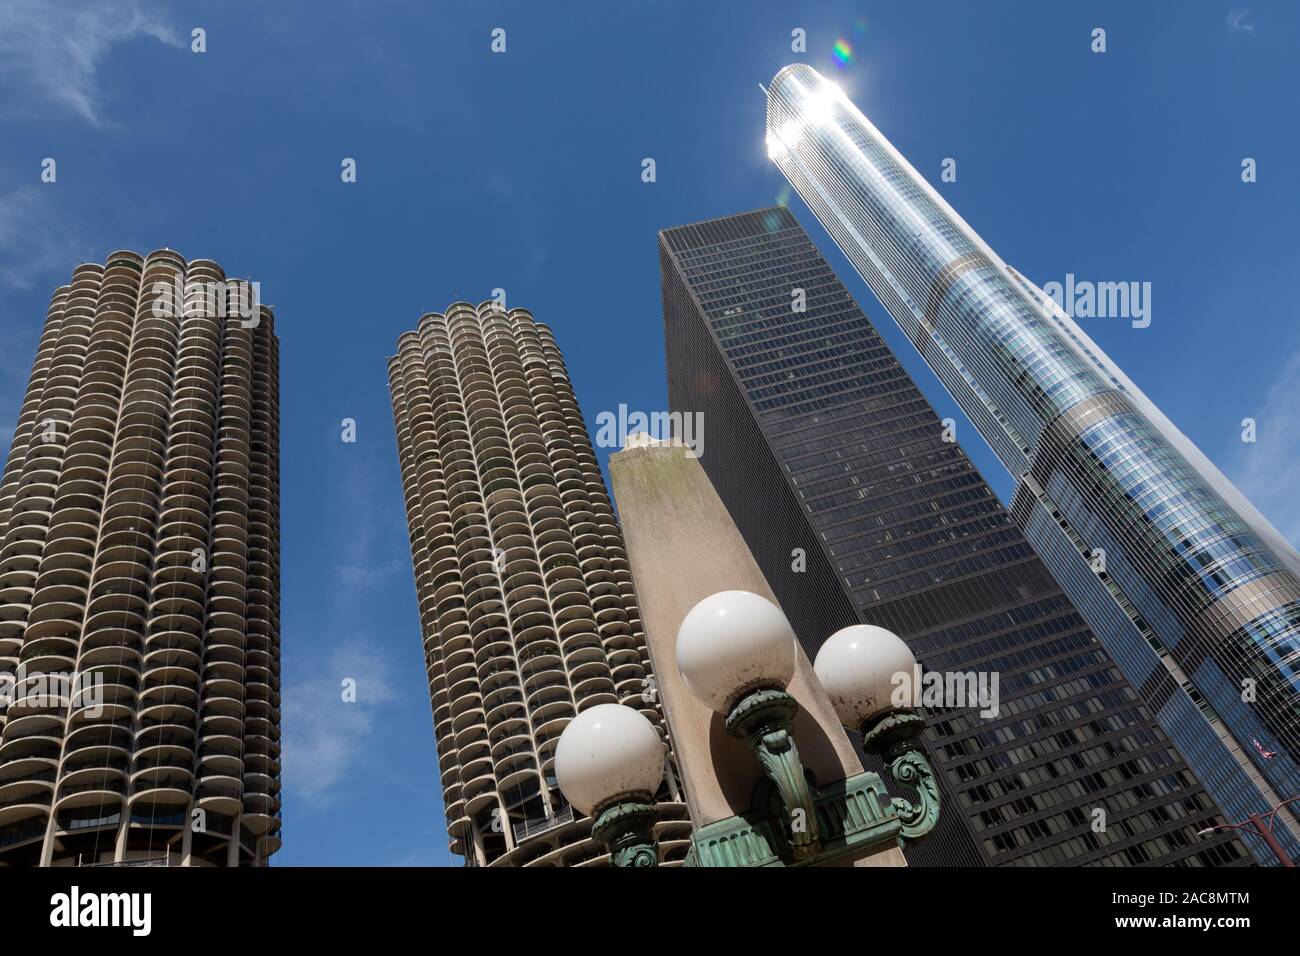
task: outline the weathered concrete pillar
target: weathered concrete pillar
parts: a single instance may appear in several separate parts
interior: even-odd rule
[[[194,809],[192,803],[185,808],[185,821],[182,840],[181,857],[181,866],[186,867],[192,866],[193,825],[194,821]]]
[[[610,459],[610,472],[649,649],[693,825],[695,829],[748,812],[754,787],[762,777],[762,769],[747,744],[728,735],[723,718],[701,703],[687,689],[676,666],[675,645],[678,627],[689,610],[704,597],[722,590],[744,590],[777,600],[699,462],[681,444],[630,444]],[[819,788],[864,772],[862,766],[802,648],[797,646],[796,674],[788,689],[800,705],[793,732],[804,766],[814,774]],[[891,847],[854,861],[855,865],[907,865],[900,850]]]

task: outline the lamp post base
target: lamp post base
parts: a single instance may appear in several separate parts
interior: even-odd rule
[[[772,785],[779,807],[773,807],[795,860],[806,861],[815,858],[821,851],[814,797],[805,774],[792,731],[793,718],[800,708],[795,698],[784,690],[772,688],[752,691],[735,703],[726,721],[726,728],[731,735],[748,742],[763,768],[766,778]]]
[[[612,865],[618,867],[650,867],[658,865],[658,854],[653,833],[655,814],[651,804],[637,801],[625,801],[612,804],[599,812],[592,827],[592,836],[609,849]]]
[[[697,827],[691,835],[692,846],[684,865],[706,867],[799,867],[843,864],[896,852],[901,840],[901,822],[888,806],[889,796],[879,775],[867,770],[844,780],[829,783],[814,793],[817,816],[821,823],[819,834],[821,852],[815,856],[796,857],[790,853],[786,835],[778,817],[761,805],[744,813]]]

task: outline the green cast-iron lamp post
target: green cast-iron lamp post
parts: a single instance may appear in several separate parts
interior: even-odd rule
[[[940,812],[938,785],[919,738],[924,720],[910,708],[898,707],[891,700],[896,674],[912,677],[917,662],[901,638],[882,628],[857,624],[829,637],[813,666],[842,723],[861,733],[867,750],[882,756],[893,782],[916,790],[917,801],[887,796],[878,775],[868,771],[819,792],[803,768],[792,727],[801,705],[787,689],[797,671],[795,636],[783,612],[762,596],[744,591],[723,591],[703,599],[684,618],[677,634],[676,662],[688,691],[723,718],[728,733],[748,744],[764,771],[754,805],[745,816],[706,827],[726,830],[719,840],[705,839],[709,847],[746,841],[756,865],[817,865],[881,840],[915,842],[935,827]],[[619,704],[598,705],[575,718],[564,731],[556,749],[556,781],[570,804],[594,817],[593,835],[610,849],[614,866],[656,866],[651,799],[662,778],[665,749],[656,729],[640,712]],[[845,827],[845,798],[876,807],[853,833]],[[737,865],[721,861],[710,849],[694,860],[702,865]],[[713,835],[696,833],[697,851],[702,839]]]
[[[795,636],[782,610],[759,595],[743,591],[723,591],[703,599],[686,615],[679,628],[676,645],[676,662],[686,687],[704,704],[725,718],[728,733],[749,743],[771,786],[768,810],[775,816],[795,861],[809,862],[821,853],[814,799],[791,730],[799,705],[786,689],[795,674],[796,654]]]
[[[624,867],[657,866],[658,856],[653,833],[653,796],[663,777],[666,749],[655,726],[640,712],[622,704],[601,704],[582,712],[567,725],[557,744],[554,767],[558,786],[567,800],[580,812],[595,818],[591,834],[608,848],[613,865]]]
[[[897,686],[896,675],[905,675],[909,686],[916,667],[915,657],[902,639],[884,628],[870,625],[854,625],[837,631],[820,648],[813,668],[843,725],[862,734],[864,750],[882,757],[894,783],[914,788],[919,796],[916,803],[894,796],[890,805],[901,821],[904,839],[917,839],[935,827],[941,809],[938,784],[919,737],[925,722],[914,710],[896,705],[891,698]]]

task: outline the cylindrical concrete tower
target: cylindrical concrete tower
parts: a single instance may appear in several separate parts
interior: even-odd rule
[[[123,864],[258,865],[279,848],[279,571],[278,346],[270,310],[257,305],[251,284],[227,279],[218,264],[159,249],[145,258],[122,250],[100,265],[82,264],[53,297],[0,488],[0,776],[0,864],[90,865]]]
[[[576,713],[601,703],[621,703],[641,709],[658,727],[663,724],[622,539],[586,428],[552,332],[523,309],[501,310],[490,300],[477,308],[463,301],[421,318],[417,331],[401,335],[389,371],[450,847],[470,865],[601,865],[608,857],[590,835],[590,823],[565,803],[555,783],[553,763],[559,735]],[[680,861],[688,850],[689,826],[669,759],[656,832],[664,861]]]

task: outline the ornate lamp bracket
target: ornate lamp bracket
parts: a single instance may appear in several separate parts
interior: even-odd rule
[[[937,779],[925,753],[920,737],[925,722],[920,715],[911,710],[898,710],[887,713],[864,724],[862,731],[864,749],[881,756],[886,763],[890,777],[896,784],[914,788],[918,796],[917,804],[901,797],[892,797],[891,807],[901,821],[903,840],[914,842],[929,833],[937,823],[940,811],[940,799]]]
[[[655,817],[652,805],[644,801],[624,798],[608,805],[595,814],[596,818],[592,828],[592,836],[606,846],[610,853],[612,864],[617,867],[649,867],[658,865],[658,854],[653,833]]]
[[[799,708],[796,699],[783,690],[769,688],[752,691],[741,698],[732,708],[726,722],[727,731],[733,736],[747,741],[758,758],[766,776],[775,789],[781,805],[781,832],[785,837],[796,861],[812,860],[821,852],[820,839],[813,794],[806,777],[792,733],[792,721]]]

